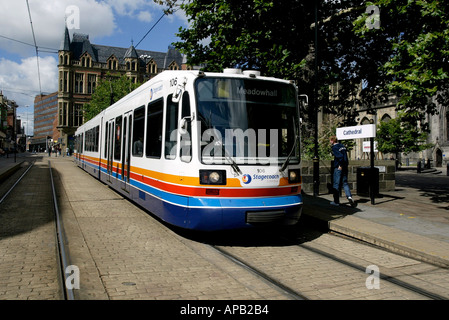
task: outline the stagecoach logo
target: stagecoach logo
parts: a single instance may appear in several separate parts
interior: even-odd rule
[[[242,180],[244,184],[249,184],[251,181],[252,180],[250,175],[249,174],[245,174],[244,176],[243,174]]]
[[[154,98],[154,94],[155,96],[158,92],[163,90],[163,85],[161,85],[155,88],[151,88],[150,91],[150,101]]]

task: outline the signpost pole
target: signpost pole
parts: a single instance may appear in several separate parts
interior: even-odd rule
[[[370,187],[370,194],[371,204],[374,205],[375,203],[374,185],[375,179],[373,179],[374,177],[374,137],[371,137],[370,140],[370,159],[371,173],[372,175],[369,183]]]

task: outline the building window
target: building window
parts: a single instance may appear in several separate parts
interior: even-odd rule
[[[179,70],[179,66],[175,63],[177,62],[172,62],[169,67],[169,70]]]
[[[84,83],[84,74],[78,73],[76,73],[75,76],[75,93],[84,93],[84,87],[83,89]]]
[[[86,56],[82,58],[81,61],[81,66],[84,67],[91,67],[91,58],[88,56]]]
[[[68,103],[64,102],[65,103],[59,103],[59,125],[62,126],[67,126],[67,113]]]
[[[69,77],[69,73],[66,71],[64,71],[63,74],[63,92],[68,92]]]
[[[74,111],[74,126],[77,127],[81,126],[83,123],[83,105],[81,104],[75,104]]]
[[[116,59],[114,58],[110,58],[108,61],[108,69],[113,70],[117,70],[118,68],[118,64]]]
[[[87,92],[89,94],[90,94],[94,93],[96,86],[96,75],[94,74],[88,74]]]
[[[148,70],[147,72],[151,74],[156,74],[157,72],[157,64],[153,61],[151,61],[148,65]]]

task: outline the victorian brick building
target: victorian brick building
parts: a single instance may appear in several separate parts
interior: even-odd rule
[[[132,45],[128,48],[123,48],[92,44],[88,35],[75,33],[71,40],[69,30],[65,28],[64,35],[58,53],[58,71],[59,69],[57,100],[57,112],[54,116],[56,127],[59,132],[52,137],[52,143],[58,143],[64,150],[67,146],[73,150],[73,135],[77,127],[83,124],[83,106],[91,100],[91,96],[95,89],[99,80],[109,74],[118,76],[125,75],[134,82],[145,82],[164,70],[176,70],[187,69],[182,56],[175,48],[169,47],[167,52],[161,52],[138,50]],[[39,97],[38,101],[42,101],[45,97]],[[36,118],[36,123],[40,120]]]

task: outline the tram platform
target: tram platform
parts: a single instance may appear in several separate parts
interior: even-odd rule
[[[14,158],[14,155],[9,155],[9,157],[4,156],[0,158],[0,182],[4,181],[6,179],[13,173],[20,168],[21,165],[23,161],[23,157],[18,157]]]
[[[449,213],[448,188],[441,190],[441,195],[436,191],[422,187],[423,183],[418,183],[416,188],[397,186],[395,191],[384,193],[375,199],[375,205],[371,204],[370,199],[360,197],[354,194],[354,198],[359,205],[355,208],[350,207],[344,197],[341,198],[342,204],[338,207],[330,206],[331,194],[323,194],[316,197],[308,194],[304,194],[304,201],[303,218],[317,223],[331,231],[339,233],[371,243],[386,248],[413,258],[445,267],[449,267]],[[6,177],[20,166],[25,157],[32,154],[23,154],[16,157],[0,158],[0,181]],[[444,170],[439,177],[430,177],[431,180],[440,179],[444,185],[449,186],[449,177]],[[407,172],[397,174],[408,174],[411,179],[419,180],[429,178],[428,176],[421,174]],[[70,156],[59,160],[74,161]]]
[[[353,197],[358,204],[356,208],[351,207],[343,194],[340,200],[342,204],[337,207],[330,205],[332,194],[312,195],[304,195],[304,201],[303,218],[312,220],[328,230],[371,243],[422,261],[449,268],[449,179],[444,168],[442,174],[438,175],[419,174],[414,171],[403,171],[397,172],[396,180],[409,181],[415,187],[396,185],[395,191],[380,194],[371,205],[371,198],[363,198],[356,195],[356,191],[352,191]]]

